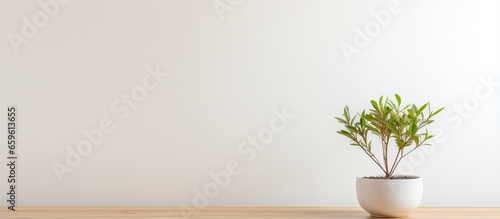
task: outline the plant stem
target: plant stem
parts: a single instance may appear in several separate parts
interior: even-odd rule
[[[396,168],[402,159],[409,154],[418,148],[418,146],[416,146],[416,147],[409,151],[409,152],[402,154],[402,155],[399,159],[395,165],[394,171],[393,169],[392,172],[394,172]]]
[[[384,177],[389,178],[390,178],[391,175],[389,170],[388,163],[388,146],[390,139],[390,130],[386,129],[388,128],[384,129],[384,131],[385,134],[381,137],[383,138],[382,141],[384,156],[384,161],[386,176]]]
[[[385,166],[384,172],[386,173],[386,177],[388,177],[388,172],[387,155],[387,144],[386,144],[384,139],[381,139],[382,143],[383,155],[384,168]]]
[[[393,174],[397,166],[396,164],[398,160],[398,156],[399,158],[400,154],[401,156],[404,148],[400,148],[399,150],[398,148],[398,151],[392,166],[390,171],[390,175],[394,175]]]
[[[372,160],[373,161],[381,168],[386,175],[389,173],[385,170],[384,169],[380,163],[380,162],[375,155],[374,155],[364,147],[362,147],[360,142],[357,140],[352,140],[359,145],[362,149]],[[366,138],[365,140],[365,145],[366,143]]]
[[[364,149],[362,150],[379,166],[383,171],[386,175],[387,177],[388,172],[385,170],[384,169],[376,157],[372,154]]]

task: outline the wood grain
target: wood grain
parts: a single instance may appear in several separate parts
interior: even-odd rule
[[[72,218],[76,219],[81,218],[123,218],[127,219],[160,218],[170,219],[177,218],[206,219],[254,219],[258,218],[275,219],[353,219],[361,218],[366,219],[372,217],[361,209],[356,207],[208,207],[198,210],[192,207],[183,213],[192,215],[184,217],[180,208],[176,207],[18,207],[15,212],[7,210],[6,206],[0,212],[0,218],[16,219],[20,218],[31,219],[45,219]],[[413,212],[409,218],[414,219],[500,219],[500,208],[419,208]]]

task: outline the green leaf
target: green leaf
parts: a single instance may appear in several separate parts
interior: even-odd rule
[[[382,103],[383,99],[384,96],[381,96],[379,99],[379,106],[383,106],[383,101]]]
[[[349,139],[353,139],[353,138],[351,134],[352,133],[350,133],[345,130],[339,130],[341,131],[337,131],[337,133],[345,136],[349,138]]]
[[[425,137],[425,141],[426,140],[430,139],[436,136],[434,135],[428,135]]]
[[[415,111],[414,110],[410,108],[410,109],[407,110],[408,114],[408,116],[411,120],[412,119],[415,117]]]
[[[402,105],[401,104],[401,97],[397,94],[395,94],[395,97],[398,103],[398,106]]]
[[[415,135],[411,137],[413,138],[412,139],[415,141],[416,145],[419,145],[419,137]]]
[[[356,122],[354,122],[356,119],[357,115],[355,116],[351,119],[351,120],[349,124],[353,124]]]
[[[432,113],[431,112],[431,117],[435,116],[436,115],[441,112],[444,108],[445,107],[443,107],[439,109]]]
[[[416,105],[415,104],[411,104],[411,109],[415,112],[419,111],[418,110]]]
[[[371,99],[371,103],[374,109],[378,111],[379,109],[376,101],[372,100]]]
[[[343,124],[347,124],[347,121],[341,118],[337,117],[334,118],[337,119],[338,122]]]
[[[420,115],[424,109],[428,106],[428,103],[425,104],[418,109],[416,113],[418,115]]]
[[[347,121],[351,120],[350,119],[349,107],[346,105],[344,108],[344,114],[343,114]]]
[[[350,125],[346,125],[345,127],[350,131],[355,133],[356,132],[356,128],[354,126]]]
[[[404,147],[405,143],[402,139],[396,139],[395,141],[398,147],[400,148]]]

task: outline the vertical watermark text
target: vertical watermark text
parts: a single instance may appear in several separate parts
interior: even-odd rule
[[[16,204],[17,200],[16,198],[18,189],[17,187],[18,183],[17,178],[17,165],[18,167],[17,153],[16,152],[18,148],[17,127],[18,111],[16,106],[7,106],[7,147],[8,145],[7,152],[8,150],[7,157],[7,161],[8,173],[7,177],[8,187],[7,192],[8,190],[7,197],[8,209],[12,211],[16,211]]]

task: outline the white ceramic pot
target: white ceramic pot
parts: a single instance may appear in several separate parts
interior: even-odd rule
[[[417,177],[413,179],[373,179],[358,177],[356,181],[357,198],[359,203],[363,209],[375,217],[407,217],[411,211],[417,208],[421,202],[423,190],[423,181],[421,177]]]

